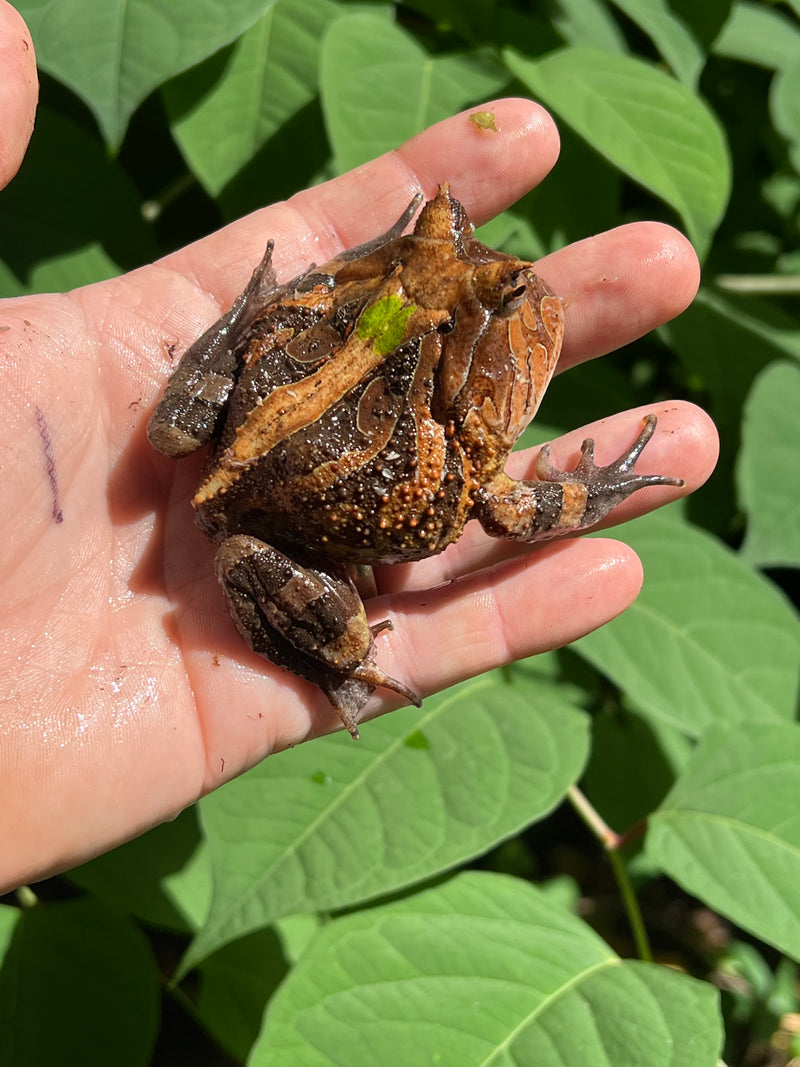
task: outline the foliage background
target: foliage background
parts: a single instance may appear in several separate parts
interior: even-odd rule
[[[510,92],[540,98],[560,122],[564,148],[555,176],[487,228],[484,240],[530,257],[632,218],[659,217],[685,228],[704,260],[704,285],[695,305],[674,324],[552,386],[531,441],[654,397],[681,395],[702,403],[719,423],[724,447],[717,475],[696,499],[622,530],[646,563],[646,589],[628,614],[568,649],[474,681],[370,725],[358,746],[338,735],[273,758],[169,824],[65,876],[0,901],[0,1063],[502,1064],[706,1067],[780,1065],[800,1056],[797,969],[800,952],[800,732],[796,723],[800,626],[795,608],[800,550],[800,467],[797,462],[800,256],[800,2],[652,0],[413,0],[405,4],[312,0],[104,0],[20,0],[44,74],[36,132],[20,175],[0,197],[2,294],[69,288],[128,270],[257,207],[362,162],[455,110]]]

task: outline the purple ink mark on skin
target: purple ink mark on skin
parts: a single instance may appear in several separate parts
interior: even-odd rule
[[[55,464],[53,445],[48,426],[43,413],[37,405],[35,409],[37,427],[41,438],[45,462],[45,467],[52,495],[52,517],[56,524],[61,524],[63,520],[63,512],[60,505],[59,492]]]

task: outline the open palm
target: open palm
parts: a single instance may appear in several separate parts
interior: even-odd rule
[[[527,100],[492,102],[501,134],[487,134],[457,115],[361,169],[253,215],[165,259],[120,278],[69,293],[3,301],[0,329],[4,530],[0,576],[4,593],[0,764],[1,888],[74,864],[161,821],[271,752],[334,728],[339,721],[318,690],[249,653],[227,616],[212,570],[213,548],[195,527],[189,502],[203,465],[202,455],[174,463],[152,453],[144,426],[174,361],[211,321],[228,308],[273,236],[279,277],[286,278],[384,230],[420,188],[429,197],[446,178],[476,223],[489,219],[541,180],[557,159],[558,136],[547,114]],[[632,550],[614,541],[572,539],[533,552],[490,539],[473,523],[459,543],[437,558],[376,572],[378,596],[368,602],[370,619],[393,618],[395,630],[378,639],[378,660],[385,670],[423,694],[514,658],[567,643],[613,617],[633,601],[642,577]],[[680,234],[660,224],[637,224],[595,237],[546,258],[540,270],[557,292],[570,294],[562,369],[625,344],[681,311],[694,295],[698,277],[695,255]],[[681,475],[688,489],[657,488],[638,493],[614,514],[618,522],[692,490],[708,476],[716,458],[716,437],[708,418],[689,404],[658,405],[659,430],[638,466],[641,471]],[[9,135],[1,165],[7,181],[18,165],[35,101],[29,65],[19,61],[17,83],[3,86],[0,108]],[[556,465],[573,463],[581,438],[595,432],[599,462],[608,462],[632,443],[642,412],[628,412],[594,430],[584,428],[553,445]],[[365,716],[389,709],[398,698],[378,689]],[[4,5],[0,12],[14,41],[22,40],[18,17]],[[513,475],[531,471],[533,455],[513,456]]]

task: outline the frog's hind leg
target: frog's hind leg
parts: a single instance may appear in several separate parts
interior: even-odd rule
[[[374,629],[367,621],[363,605],[352,581],[344,570],[331,566],[300,564],[272,546],[250,535],[235,534],[224,541],[217,552],[216,572],[224,590],[233,621],[250,648],[321,688],[352,735],[358,737],[357,725],[362,709],[376,686],[390,688],[417,705],[419,697],[401,683],[385,674],[375,663]]]
[[[635,464],[656,429],[656,416],[651,414],[644,419],[643,428],[630,448],[613,463],[599,468],[594,461],[594,440],[584,440],[581,449],[581,458],[573,471],[563,471],[552,467],[549,461],[550,449],[548,445],[541,449],[535,469],[536,479],[516,482],[503,474],[495,478],[477,494],[475,513],[485,530],[492,535],[520,541],[531,542],[585,529],[599,522],[616,506],[639,489],[655,485],[684,486],[683,479],[658,475],[635,474]]]

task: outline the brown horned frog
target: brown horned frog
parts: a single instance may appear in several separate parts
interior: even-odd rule
[[[193,501],[198,524],[217,545],[216,570],[237,628],[253,650],[320,686],[354,737],[362,708],[376,685],[388,688],[419,705],[417,694],[383,672],[375,661],[374,635],[390,622],[370,626],[352,576],[354,565],[379,565],[418,560],[437,553],[459,538],[467,521],[476,518],[490,535],[529,542],[592,526],[635,490],[648,485],[681,485],[677,478],[636,475],[634,465],[657,424],[652,414],[632,447],[608,467],[596,468],[589,440],[574,472],[553,470],[543,448],[532,481],[515,481],[503,472],[507,455],[537,410],[557,363],[563,332],[563,305],[528,262],[490,249],[475,239],[464,209],[443,184],[436,197],[424,205],[412,233],[403,235],[423,196],[417,195],[395,225],[383,235],[279,285],[271,263],[272,243],[234,307],[186,351],[148,425],[149,440],[164,455],[179,458],[213,441],[211,460]]]

